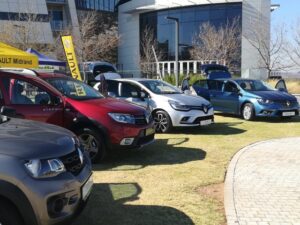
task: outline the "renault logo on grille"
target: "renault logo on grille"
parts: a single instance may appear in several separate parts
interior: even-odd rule
[[[290,101],[287,101],[286,104],[288,107],[291,105]]]
[[[208,112],[208,107],[204,105],[203,106],[203,110],[206,115]]]

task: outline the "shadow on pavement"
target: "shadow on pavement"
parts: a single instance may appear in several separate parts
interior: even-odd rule
[[[143,168],[147,166],[156,165],[169,165],[180,164],[193,161],[202,160],[206,158],[206,152],[201,149],[196,148],[190,148],[179,146],[179,145],[188,141],[188,138],[171,138],[169,139],[157,139],[155,143],[138,150],[125,150],[121,151],[113,152],[109,159],[102,163],[94,165],[93,170],[105,170],[109,169],[114,170],[135,170]]]
[[[143,189],[136,183],[126,183],[124,184],[95,184],[87,206],[80,216],[76,219],[73,225],[194,225],[193,221],[184,213],[172,207],[147,205],[129,205],[128,202],[138,200],[141,193]]]

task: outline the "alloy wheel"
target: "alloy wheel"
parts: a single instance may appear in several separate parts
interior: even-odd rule
[[[97,140],[93,135],[85,133],[84,133],[80,135],[79,134],[79,138],[84,147],[85,151],[87,151],[89,154],[91,160],[93,160],[97,154],[99,150],[99,144]]]
[[[166,132],[168,128],[168,119],[166,115],[162,113],[156,113],[155,117],[154,118],[154,122],[155,130],[158,132]]]
[[[251,119],[252,115],[252,108],[250,106],[246,105],[243,110],[243,115],[244,119],[249,120]]]

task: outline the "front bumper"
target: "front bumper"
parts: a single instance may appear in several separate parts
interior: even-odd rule
[[[258,117],[286,117],[299,116],[299,107],[289,107],[291,108],[285,107],[277,107],[258,106],[255,110],[257,118]]]
[[[23,182],[24,191],[31,203],[36,216],[37,221],[39,225],[46,225],[63,224],[68,223],[82,211],[88,200],[88,196],[84,201],[82,198],[82,188],[92,175],[92,169],[89,160],[86,160],[86,164],[83,168],[81,172],[76,176],[69,172],[64,173],[57,176],[57,177],[40,180],[34,179],[28,176]],[[56,212],[54,209],[57,203],[61,203],[61,210]]]
[[[175,127],[191,127],[200,126],[201,121],[206,121],[211,120],[211,123],[214,123],[214,112],[213,108],[210,108],[207,113],[202,112],[204,111],[198,110],[191,110],[186,112],[173,110],[169,112],[172,122],[172,125]]]

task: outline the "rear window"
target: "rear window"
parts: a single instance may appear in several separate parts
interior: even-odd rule
[[[93,71],[94,75],[97,75],[102,73],[113,72],[115,73],[116,71],[114,68],[114,67],[107,65],[97,65],[99,66],[95,66]]]
[[[222,91],[223,81],[215,80],[210,80],[206,81],[208,82],[209,89],[212,90],[218,91]]]

